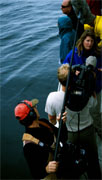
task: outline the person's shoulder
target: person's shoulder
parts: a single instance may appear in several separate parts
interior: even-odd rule
[[[74,52],[76,54],[78,54],[78,50],[77,47],[75,47]],[[67,56],[68,56],[72,55],[73,49],[71,49]]]
[[[47,120],[49,119],[44,118],[40,118],[39,121],[44,122],[48,124],[51,123]]]
[[[72,54],[72,50],[73,52],[72,48],[67,55],[64,61],[63,60],[63,64],[70,63],[71,58]]]
[[[56,92],[57,91],[52,91],[54,92],[50,92],[48,95],[48,99],[49,98],[55,94]]]
[[[62,94],[62,91],[52,91],[54,92],[50,92],[48,96],[49,97],[56,96],[58,94]]]
[[[53,91],[55,92],[51,92],[48,96],[47,100],[47,104],[49,101],[49,103],[56,102],[57,98],[58,100],[60,96],[61,98],[64,94],[64,91]]]
[[[64,91],[60,90],[62,91],[56,91],[51,94],[56,97],[57,96],[62,95],[60,94],[64,94]]]
[[[78,53],[78,50],[76,46],[75,48],[75,52]]]
[[[42,125],[44,125],[47,127],[47,128],[51,127],[49,128],[53,128],[52,129],[56,134],[57,127],[56,127],[51,123],[47,120],[49,119],[44,118],[40,118],[39,121],[45,123],[45,124]],[[48,125],[48,126],[45,125],[46,123]]]
[[[67,55],[66,58],[66,59],[70,57],[72,54],[72,48]]]
[[[47,97],[47,102],[46,100],[47,104],[52,102],[54,97],[55,97],[56,91],[54,92],[50,92]]]

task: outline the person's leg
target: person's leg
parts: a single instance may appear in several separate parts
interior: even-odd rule
[[[68,132],[68,141],[69,141],[76,144],[79,143],[80,145],[81,143],[82,147],[84,147],[86,151],[88,163],[87,174],[88,172],[88,177],[91,179],[100,179],[101,175],[100,174],[100,170],[98,158],[97,147],[96,142],[96,138],[94,130],[94,128],[95,127],[91,126],[81,131],[80,132],[80,138],[78,143],[78,138],[79,137],[78,132],[74,133],[70,132],[72,133]]]
[[[91,109],[90,111],[92,118],[93,116],[95,131],[96,129],[96,140],[98,151],[98,156],[101,172],[102,170],[102,152],[101,154],[102,150],[102,89],[101,92],[97,94],[97,106],[96,104],[95,108]]]
[[[96,135],[94,129],[94,127],[90,127],[92,128],[89,128],[89,130],[87,129],[85,133],[84,135],[83,133],[83,141],[86,145],[86,150],[88,162],[88,169],[87,171],[89,179],[101,179],[101,173],[99,163],[98,157],[98,153],[96,141]],[[84,136],[86,133],[86,137]]]
[[[101,177],[102,175],[102,138],[101,140],[100,136],[98,136],[97,132],[96,134],[96,141],[98,148],[98,157],[101,171]]]
[[[94,126],[96,130],[96,131],[101,138],[102,141],[102,91],[99,93],[98,93],[96,97],[97,97],[97,105],[93,108],[90,110],[91,115],[94,121]]]

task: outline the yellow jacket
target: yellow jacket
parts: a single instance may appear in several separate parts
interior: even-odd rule
[[[102,16],[96,16],[95,20],[94,21],[94,27],[91,26],[87,24],[84,24],[84,30],[91,29],[93,29],[95,34],[95,36],[100,38],[100,42],[98,44],[99,47],[102,47]]]

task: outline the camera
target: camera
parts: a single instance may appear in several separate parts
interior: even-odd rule
[[[93,69],[91,65],[90,66],[80,65],[76,65],[74,66],[73,66],[71,70],[71,74],[70,76],[68,89],[66,101],[66,105],[70,110],[75,111],[80,111],[87,105],[89,98],[93,93],[95,90],[96,84],[96,80],[95,71],[94,73]]]

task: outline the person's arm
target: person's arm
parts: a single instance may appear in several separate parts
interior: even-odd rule
[[[63,60],[63,64],[67,64],[66,63],[70,64],[70,62],[72,54],[72,49],[67,55],[64,61]]]
[[[58,165],[59,163],[55,161],[49,161],[47,164],[48,157],[47,159],[48,155],[48,151],[45,149],[33,143],[29,143],[25,145],[23,149],[24,153],[24,155],[26,159],[32,175],[34,179],[41,179],[48,175],[49,173],[53,173],[57,171]]]
[[[47,174],[46,169],[45,169],[47,164],[48,156],[48,151],[33,143],[27,143],[23,148],[24,155],[30,169],[32,175],[34,179],[40,179],[44,178]]]
[[[65,111],[62,116],[63,123],[65,123],[67,119],[67,109],[65,107]],[[56,117],[58,118],[56,118],[59,123],[61,117],[61,113]]]
[[[56,124],[56,115],[52,116],[53,115],[48,114],[48,118],[50,122],[54,125]]]
[[[48,115],[48,118],[50,122],[54,125],[56,124],[56,113],[54,103],[53,105],[54,94],[53,93],[55,92],[53,92],[49,94],[46,101],[45,107],[45,111]]]
[[[62,61],[61,62],[62,64],[68,54],[72,48],[71,46],[70,48],[70,43],[71,45],[70,40],[70,39],[63,38],[61,42],[60,49],[60,58]],[[68,38],[68,37],[67,36],[67,38]]]
[[[61,115],[60,113],[58,116],[54,115],[56,116],[52,116],[48,114],[49,121],[54,125],[55,125],[57,121],[59,122]],[[67,112],[66,110],[63,114],[62,119],[64,124],[66,122],[67,118]]]
[[[92,14],[90,9],[86,1],[87,0],[71,0],[71,3],[74,10],[78,18],[79,13],[80,11],[81,19],[80,17],[80,22],[83,24],[91,24],[89,25],[93,24],[93,23],[95,19],[95,15]]]

